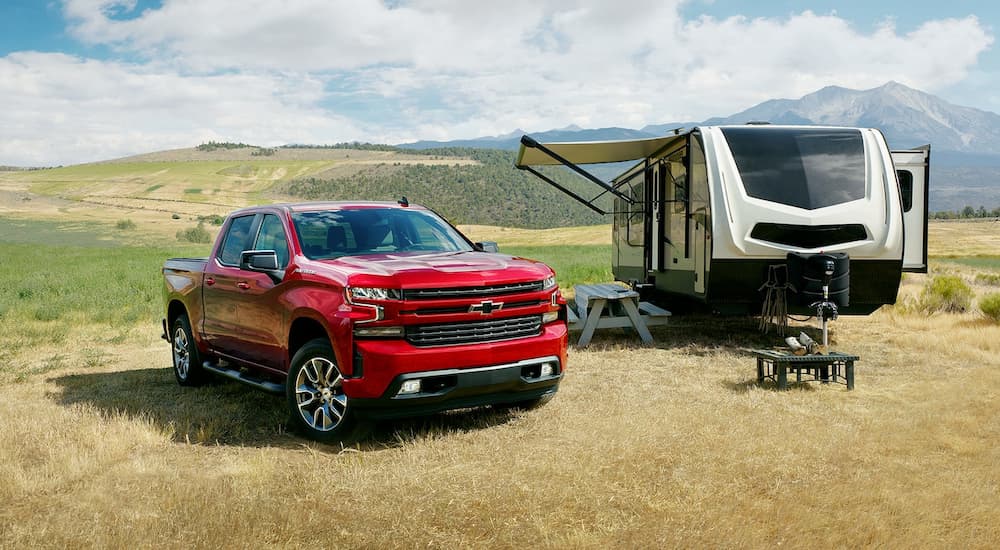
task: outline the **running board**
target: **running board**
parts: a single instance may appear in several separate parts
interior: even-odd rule
[[[285,394],[285,386],[281,384],[254,378],[247,373],[234,369],[224,367],[205,361],[201,367],[210,372],[251,386],[270,393],[281,394]]]

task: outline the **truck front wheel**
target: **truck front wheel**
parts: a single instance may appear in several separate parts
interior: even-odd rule
[[[206,377],[201,365],[201,357],[192,333],[190,322],[186,314],[181,314],[174,320],[172,328],[172,356],[175,376],[179,384],[183,386],[195,386],[203,384]]]
[[[357,421],[349,405],[349,400],[343,389],[343,378],[336,364],[334,352],[326,339],[314,339],[305,344],[293,357],[287,379],[287,402],[292,423],[308,438],[325,443],[351,443],[364,436],[364,426]]]

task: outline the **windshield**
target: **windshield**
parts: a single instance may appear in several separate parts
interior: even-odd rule
[[[425,211],[393,208],[361,208],[351,209],[292,213],[291,218],[303,252],[309,258],[315,260],[329,259],[347,256],[409,252],[446,252],[471,251],[472,247],[457,231],[434,214]]]
[[[747,194],[756,198],[811,210],[864,198],[866,193],[864,144],[859,130],[848,129],[740,127],[722,129],[734,157]]]

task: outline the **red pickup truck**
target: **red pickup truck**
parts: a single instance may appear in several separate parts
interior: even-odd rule
[[[399,417],[484,405],[533,405],[549,400],[557,390],[566,365],[567,337],[565,302],[555,282],[554,272],[544,263],[483,250],[432,211],[403,201],[397,203],[343,202],[270,205],[239,210],[228,217],[208,258],[167,260],[163,269],[166,316],[163,321],[164,337],[171,344],[175,377],[182,386],[202,384],[210,374],[225,376],[286,397],[292,423],[307,437],[326,442],[360,438],[372,419]]]

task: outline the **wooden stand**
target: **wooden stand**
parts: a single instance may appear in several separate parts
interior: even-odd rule
[[[788,372],[793,371],[796,376],[796,382],[811,381],[845,384],[848,390],[854,390],[854,362],[861,359],[857,356],[844,354],[837,352],[830,352],[824,355],[807,355],[799,356],[787,354],[771,350],[751,350],[757,361],[757,380],[759,384],[768,378],[776,382],[778,389],[786,389]],[[812,374],[812,379],[802,380],[803,370],[807,375]]]

